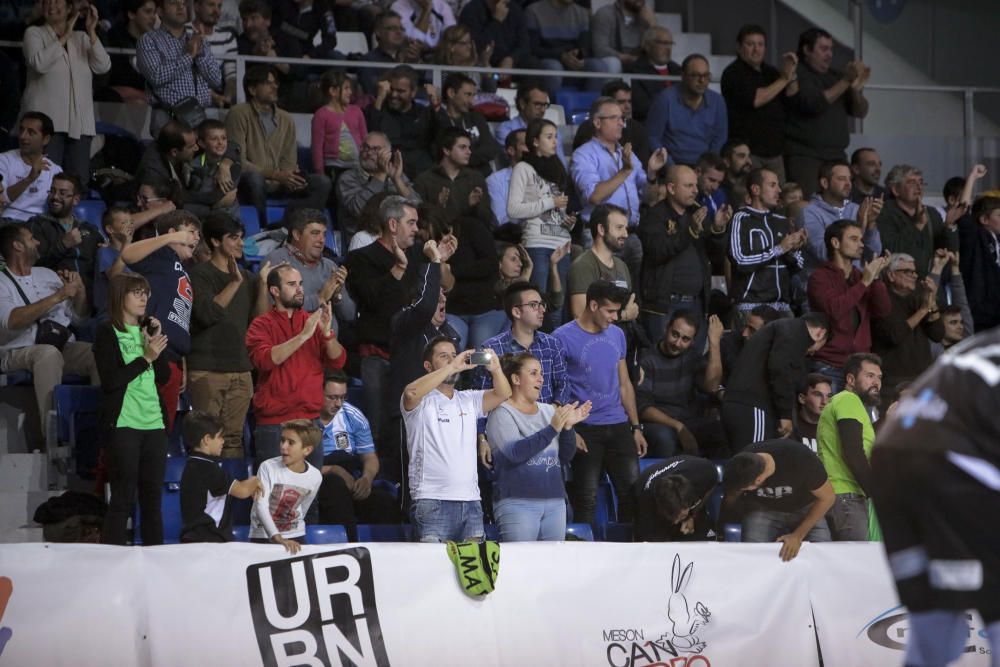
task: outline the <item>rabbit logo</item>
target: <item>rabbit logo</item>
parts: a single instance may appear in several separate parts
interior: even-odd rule
[[[707,644],[699,639],[698,632],[703,626],[708,624],[711,614],[702,602],[695,602],[693,608],[689,603],[684,592],[693,574],[694,568],[693,562],[682,568],[682,564],[679,554],[675,554],[671,576],[671,590],[668,601],[667,616],[672,625],[671,631],[662,636],[661,640],[670,642],[678,651],[686,653],[701,653]]]

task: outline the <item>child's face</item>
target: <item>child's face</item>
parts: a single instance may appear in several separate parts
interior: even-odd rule
[[[280,445],[280,451],[283,463],[286,467],[294,469],[299,469],[313,448],[304,445],[298,433],[291,430],[283,430]]]
[[[222,129],[213,129],[206,132],[204,139],[199,140],[199,144],[203,150],[213,157],[220,158],[224,156],[228,146],[228,142],[226,130]]]
[[[223,430],[213,435],[205,435],[201,441],[200,450],[208,455],[217,456],[221,455],[224,442]]]
[[[193,257],[196,249],[201,238],[199,230],[194,225],[182,225],[179,229],[190,231],[194,234],[194,243],[188,244],[175,242],[168,244],[177,254],[182,262],[186,262]]]

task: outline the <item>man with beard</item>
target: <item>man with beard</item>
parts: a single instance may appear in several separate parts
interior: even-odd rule
[[[337,224],[339,229],[345,233],[344,246],[347,247],[349,239],[357,230],[357,225],[362,211],[369,200],[377,194],[383,192],[400,195],[407,198],[413,198],[414,194],[410,180],[404,173],[402,152],[394,149],[386,135],[381,132],[370,132],[365,138],[359,149],[360,155],[359,166],[342,173],[338,178],[336,186],[338,206]]]
[[[387,71],[379,80],[374,102],[366,111],[366,125],[369,132],[383,132],[393,146],[402,153],[405,174],[411,179],[435,165],[430,150],[434,121],[434,110],[432,106],[423,106],[413,103],[417,90],[417,73],[412,67],[402,65]]]
[[[629,292],[633,292],[633,281],[627,265],[616,253],[620,253],[623,248],[629,235],[627,218],[624,210],[614,205],[602,204],[595,208],[591,214],[589,225],[594,243],[590,249],[584,252],[573,261],[567,279],[570,298],[570,312],[572,317],[578,317],[586,307],[586,293],[589,285],[598,280],[606,280]],[[621,321],[635,319],[638,314],[638,309],[633,300],[622,313]]]
[[[75,175],[60,173],[52,177],[52,186],[48,193],[47,214],[35,216],[28,221],[28,225],[39,244],[39,257],[37,265],[55,270],[73,271],[79,274],[87,290],[88,299],[92,299],[95,268],[98,248],[105,241],[96,226],[76,218],[72,212],[80,200],[81,186]]]
[[[492,377],[493,388],[489,390],[456,391],[455,386],[461,372],[475,368],[472,362],[473,349],[457,353],[454,342],[448,337],[438,337],[429,342],[423,354],[423,363],[426,374],[407,385],[399,401],[407,434],[407,447],[410,459],[408,474],[413,501],[411,511],[414,540],[419,542],[482,541],[484,534],[476,460],[476,422],[510,397],[511,389],[496,354],[487,349],[489,360],[484,364]]]
[[[872,474],[869,462],[875,434],[869,410],[879,405],[882,376],[880,359],[877,355],[858,353],[850,356],[845,365],[846,388],[835,396],[822,412],[817,430],[818,452],[836,496],[836,500],[828,515],[833,541],[864,541],[868,539],[869,520],[867,508],[867,496],[871,493]]]
[[[852,202],[860,205],[867,197],[877,198],[884,197],[886,190],[880,184],[881,178],[882,164],[879,154],[874,148],[862,147],[852,153],[850,159],[850,167],[852,178],[852,184],[850,197]]]
[[[724,182],[720,186],[726,195],[726,199],[734,209],[743,205],[746,194],[746,179],[753,168],[751,154],[749,145],[742,139],[732,138],[722,147],[720,154],[727,166]]]
[[[302,276],[299,271],[287,264],[273,268],[267,276],[267,288],[274,302],[273,310],[254,319],[246,333],[246,343],[252,363],[258,372],[258,384],[253,400],[256,423],[255,440],[257,465],[280,454],[281,423],[295,419],[318,419],[323,403],[323,387],[324,369],[341,369],[346,361],[346,351],[339,343],[332,328],[333,316],[329,304],[324,304],[310,315],[303,308],[304,297]],[[310,455],[310,463],[318,468],[322,466],[323,448],[316,448]]]

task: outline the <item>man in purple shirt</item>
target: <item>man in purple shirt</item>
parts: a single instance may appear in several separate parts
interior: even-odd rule
[[[728,120],[725,100],[720,94],[708,89],[711,77],[708,60],[700,54],[691,54],[682,63],[682,80],[679,86],[672,86],[658,95],[647,116],[646,123],[652,149],[666,148],[673,162],[690,166],[695,165],[702,154],[709,151],[719,153],[727,140],[728,132]]]
[[[624,334],[620,328],[613,326],[627,300],[627,293],[609,281],[594,281],[587,289],[587,307],[576,319],[561,326],[552,335],[563,343],[567,369],[568,401],[591,401],[592,409],[588,419],[576,426],[578,455],[573,459],[573,481],[571,500],[576,521],[594,524],[597,486],[602,473],[607,469],[619,499],[619,521],[631,521],[633,505],[630,489],[638,477],[638,458],[646,455],[647,445],[637,413],[634,389],[630,381],[625,361],[626,343]]]

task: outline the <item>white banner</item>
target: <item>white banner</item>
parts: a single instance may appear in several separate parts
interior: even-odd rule
[[[815,612],[826,666],[901,665],[902,653],[856,640],[866,621],[896,603],[879,545],[805,545],[798,559],[782,564],[777,545],[687,544],[543,543],[501,545],[496,591],[480,600],[466,596],[443,546],[394,544],[308,546],[291,558],[278,546],[236,543],[227,545],[184,545],[144,548],[28,544],[0,546],[0,578],[8,577],[13,587],[5,612],[0,598],[0,666],[215,665],[313,666],[330,665],[586,665],[620,667],[736,667],[777,665],[816,666],[818,661],[810,598]]]

